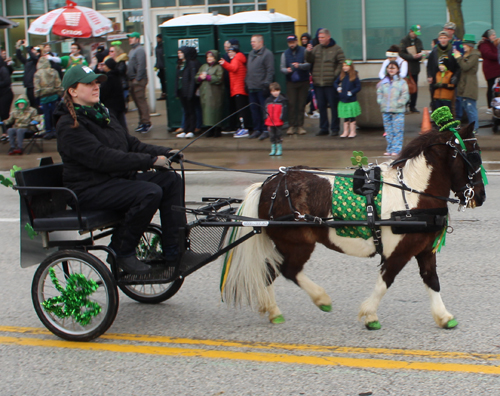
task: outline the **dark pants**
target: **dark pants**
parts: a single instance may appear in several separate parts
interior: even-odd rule
[[[179,97],[183,108],[184,120],[184,126],[183,128],[185,132],[194,132],[196,126],[197,118],[196,120],[195,98],[188,99],[184,97]]]
[[[11,107],[14,96],[12,91],[9,86],[8,91],[6,90],[1,94],[0,95],[0,117],[2,121],[9,118],[10,112]]]
[[[272,144],[281,144],[282,142],[282,126],[278,126],[274,127],[275,126],[271,126],[267,128],[270,136],[270,140]]]
[[[415,83],[417,86],[417,91],[414,93],[410,95],[410,110],[412,110],[416,108],[416,105],[418,93],[418,74],[414,75],[413,73],[411,76],[415,82]]]
[[[104,183],[87,189],[78,195],[81,207],[89,209],[114,210],[125,212],[124,220],[115,230],[112,237],[111,246],[119,256],[125,256],[133,253],[141,237],[159,208],[163,234],[162,241],[164,247],[177,244],[179,239],[179,227],[186,225],[186,218],[184,213],[170,210],[172,205],[183,206],[182,191],[182,181],[179,175],[171,171],[153,172],[138,173],[134,180],[115,178]]]
[[[248,108],[246,108],[244,110],[240,110],[249,104],[248,96],[244,95],[236,95],[232,97],[231,96],[231,100],[234,104],[234,107],[235,111],[238,111],[236,117],[231,117],[236,120],[237,120],[237,126],[239,122],[239,119],[243,119],[244,126],[247,130],[250,124],[249,116],[249,112]]]
[[[253,130],[262,133],[265,128],[263,117],[263,113],[265,109],[265,98],[264,93],[261,89],[260,91],[252,92],[249,93],[249,100],[252,105],[250,107],[252,116],[253,126]],[[253,104],[256,103],[257,105]]]
[[[44,117],[45,126],[45,130],[46,134],[54,132],[55,130],[53,123],[53,113],[57,104],[58,104],[59,100],[56,100],[51,102],[45,103],[43,103],[42,106]]]
[[[433,102],[433,110],[435,110],[441,107],[447,106],[450,110],[451,113],[452,111],[452,105],[453,105],[452,101],[448,100],[444,100],[434,99]]]
[[[286,82],[289,111],[288,113],[289,123],[289,127],[303,127],[304,123],[304,111],[307,99],[309,87],[309,81],[305,81],[301,82]]]
[[[331,112],[332,119],[331,124],[331,132],[338,132],[340,129],[340,124],[337,112],[337,110],[339,99],[337,91],[331,86],[326,86],[322,87],[318,86],[314,86],[317,102],[318,107],[320,115],[320,131],[325,132],[329,131],[330,122],[329,122],[327,109],[329,103]]]
[[[30,87],[32,88],[26,88],[26,94],[30,103],[30,106],[38,110],[39,100],[35,97],[34,92],[34,87]]]
[[[494,84],[496,77],[495,78],[489,79],[487,81],[487,86],[488,84],[487,91],[487,104],[488,108],[491,108],[491,104],[493,96],[492,93],[492,88]]]
[[[165,68],[160,68],[158,71],[157,75],[160,80],[161,86],[161,90],[163,95],[166,95],[166,83]]]

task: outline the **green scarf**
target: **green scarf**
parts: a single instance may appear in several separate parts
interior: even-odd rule
[[[82,116],[88,118],[96,123],[100,126],[103,127],[107,126],[110,122],[110,117],[108,109],[100,102],[99,102],[93,106],[85,106],[77,104],[74,104],[74,108],[77,115]]]

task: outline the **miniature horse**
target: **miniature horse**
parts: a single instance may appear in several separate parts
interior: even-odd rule
[[[230,252],[230,266],[225,276],[221,294],[225,301],[237,305],[244,303],[258,307],[261,313],[267,313],[271,323],[282,323],[284,319],[276,303],[272,282],[279,273],[306,291],[316,306],[325,311],[331,311],[332,301],[323,288],[315,284],[305,275],[303,268],[318,243],[338,252],[360,257],[373,257],[377,251],[372,236],[367,239],[338,236],[335,228],[323,227],[263,227],[263,232],[249,239]],[[481,162],[479,149],[472,124],[459,132],[462,142],[450,131],[441,132],[433,131],[418,137],[405,147],[396,162],[381,164],[382,186],[381,219],[390,219],[391,212],[405,210],[405,202],[413,209],[448,208],[446,199],[453,190],[463,208],[481,206],[486,198],[480,171]],[[451,328],[457,325],[456,319],[446,309],[440,295],[440,286],[436,268],[436,256],[433,250],[433,243],[442,230],[437,232],[394,234],[390,226],[382,226],[381,235],[383,261],[375,287],[370,297],[360,307],[359,318],[365,317],[365,324],[368,329],[380,329],[376,308],[398,274],[412,257],[416,257],[424,284],[430,297],[432,314],[437,324],[443,328]],[[298,212],[324,218],[332,217],[332,189],[335,176],[324,174],[320,171],[302,167],[295,167],[250,187],[238,215],[269,220],[272,195],[276,193],[272,210],[274,219],[292,214],[291,207]],[[405,191],[385,183],[405,185],[414,191]],[[253,231],[248,228],[238,228],[238,237]],[[285,189],[289,190],[289,199],[285,193]],[[281,182],[286,176],[286,182]]]

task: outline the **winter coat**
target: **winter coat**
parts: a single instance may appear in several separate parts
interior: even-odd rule
[[[433,95],[433,99],[442,100],[446,100],[451,101],[454,97],[454,93],[455,85],[451,82],[453,74],[451,71],[448,70],[445,72],[438,71],[434,79],[435,83],[433,87],[434,89]]]
[[[155,67],[158,69],[164,69],[165,67],[164,61],[164,57],[163,42],[161,42],[157,44],[155,48],[156,62]]]
[[[357,76],[354,81],[349,81],[349,76],[347,72],[342,81],[340,81],[340,76],[336,79],[334,83],[334,88],[336,92],[340,84],[342,90],[339,94],[339,100],[345,103],[348,103],[357,101],[356,95],[361,89],[361,85],[360,81]],[[348,96],[348,92],[351,92],[352,96]]]
[[[7,94],[12,94],[11,84],[12,84],[11,80],[11,76],[8,67],[5,62],[3,58],[0,56],[0,96],[3,96]],[[10,108],[10,103],[9,105],[9,109],[5,109],[8,115],[8,111]]]
[[[395,59],[399,66],[399,75],[402,79],[403,78],[407,77],[408,73],[408,62],[399,56]],[[387,76],[387,67],[391,61],[387,58],[383,63],[381,68],[379,72],[379,77],[381,80]]]
[[[498,51],[496,46],[488,39],[484,39],[484,41],[479,44],[478,48],[481,53],[481,57],[483,58],[483,72],[486,80],[496,78],[500,76],[500,65],[498,61]]]
[[[408,70],[410,75],[418,75],[420,71],[420,65],[421,59],[415,59],[412,54],[409,53],[407,49],[409,47],[414,46],[417,54],[421,53],[423,49],[423,45],[421,40],[417,37],[414,39],[411,38],[409,34],[401,40],[399,47],[400,47],[399,56],[408,62]]]
[[[175,83],[175,91],[177,96],[190,100],[194,97],[197,86],[196,83],[196,74],[200,68],[200,64],[196,58],[196,48],[184,46],[178,49],[183,52],[186,60],[182,63],[179,63],[177,67],[177,71]]]
[[[249,53],[247,60],[247,65],[246,84],[249,90],[268,90],[270,85],[274,80],[274,57],[271,51],[264,47],[263,47],[257,51],[253,50]]]
[[[63,88],[57,71],[51,67],[50,62],[47,58],[41,57],[37,65],[37,71],[34,76],[34,93],[35,97],[41,98],[41,103],[47,103],[58,99],[63,93]],[[42,100],[45,99],[53,99],[51,100]]]
[[[128,56],[129,59],[128,64],[127,73],[127,77],[129,81],[134,80],[140,81],[144,79],[147,80],[146,59],[146,53],[143,46],[139,44],[133,44]]]
[[[304,47],[298,46],[292,51],[290,47],[282,54],[280,64],[280,69],[282,73],[286,75],[287,82],[302,82],[309,81],[311,65],[305,61],[305,53],[306,51]],[[298,63],[299,65],[297,69],[292,66],[293,63]],[[291,73],[286,70],[289,68],[293,69]]]
[[[56,123],[57,147],[63,162],[63,181],[65,186],[73,190],[78,195],[90,187],[95,186],[116,178],[129,179],[134,178],[137,171],[146,171],[152,168],[157,156],[162,155],[167,156],[171,149],[169,148],[146,144],[131,135],[122,127],[114,116],[110,115],[111,121],[107,126],[102,126],[87,117],[77,116],[79,124],[78,128],[72,128],[74,122],[64,102],[60,102],[53,113]]]
[[[125,53],[123,53],[118,56],[117,56],[115,60],[117,63],[115,70],[119,72],[118,73],[122,82],[122,86],[123,90],[128,90],[129,88],[128,80],[127,75],[127,67],[128,55]]]
[[[461,76],[460,80],[458,84],[457,93],[458,96],[476,100],[478,99],[478,80],[477,75],[478,67],[479,63],[480,53],[477,49],[473,49],[470,53],[463,56],[457,59],[459,65],[461,70]]]
[[[100,90],[100,101],[109,109],[117,113],[121,113],[126,111],[125,101],[123,93],[122,82],[119,73],[116,69],[114,70],[110,70],[107,74],[107,80],[101,83]]]
[[[32,54],[30,49],[28,49],[29,53],[29,57],[25,58],[22,53],[21,49],[16,49],[16,58],[24,65],[24,69],[23,84],[25,88],[33,88],[33,77],[36,71],[37,62],[40,57]]]
[[[434,79],[439,69],[439,61],[440,57],[446,57],[445,64],[448,70],[449,70],[454,74],[452,82],[455,86],[458,82],[460,77],[460,68],[455,58],[452,53],[453,45],[451,41],[446,48],[442,48],[439,44],[435,46],[429,55],[428,59],[427,68],[427,77],[432,78],[435,83]]]
[[[286,116],[287,104],[287,100],[281,93],[276,99],[272,94],[266,99],[265,104],[266,113],[265,124],[267,126],[274,127],[278,127],[284,125],[284,120]]]
[[[305,61],[312,64],[312,76],[314,85],[322,87],[327,86],[332,86],[334,81],[339,75],[342,69],[342,64],[346,58],[342,49],[332,38],[327,46],[325,46],[318,44],[310,51],[306,51]]]
[[[244,54],[238,51],[230,62],[225,61],[222,65],[223,68],[229,72],[230,93],[231,97],[238,95],[248,95],[245,89],[245,79],[247,72],[246,64],[247,60]]]
[[[88,62],[83,55],[72,56],[74,55],[69,55],[67,56],[63,56],[59,59],[61,59],[61,67],[67,70],[68,69],[76,65],[88,66]]]
[[[4,120],[4,124],[7,126],[11,126],[17,128],[28,128],[32,121],[41,121],[44,115],[39,115],[36,109],[29,106],[29,101],[26,95],[19,95],[19,96],[14,105],[15,105],[8,119]],[[19,103],[26,103],[24,109],[19,109]]]
[[[396,75],[392,80],[387,77],[380,81],[377,86],[377,102],[380,106],[383,113],[405,113],[406,109],[406,104],[409,99],[409,93],[408,86],[405,80]]]
[[[223,71],[222,67],[218,63],[219,55],[217,50],[210,50],[216,60],[213,65],[203,64],[196,75],[196,79],[200,86],[199,90],[203,116],[203,125],[212,126],[218,123],[222,119],[222,115],[224,94]],[[200,74],[204,72],[208,73],[205,80],[200,80]]]

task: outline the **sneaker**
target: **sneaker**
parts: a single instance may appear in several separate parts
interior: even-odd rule
[[[177,134],[178,133],[184,132],[183,128],[178,128],[173,132]]]
[[[249,137],[250,139],[259,138],[262,133],[261,131],[254,131]]]
[[[293,135],[295,133],[296,129],[295,127],[292,127],[288,128],[288,129],[286,133],[289,135]]]
[[[315,135],[318,136],[325,136],[329,135],[329,132],[327,131],[321,131],[321,130]]]
[[[186,138],[186,133],[184,132],[182,132],[178,134],[177,133],[176,138]]]
[[[305,112],[304,116],[305,118],[309,118],[309,113]]]
[[[487,109],[486,112],[486,114],[492,114],[492,110],[491,109]]]
[[[194,138],[195,136],[193,132],[187,132],[189,133],[185,134],[185,138],[188,139]]]
[[[248,129],[247,129],[239,128],[234,135],[234,138],[244,138],[249,137],[249,133]]]
[[[307,134],[307,131],[302,127],[298,127],[297,130],[298,135],[303,135]]]
[[[150,123],[149,125],[145,124],[144,124],[142,128],[139,132],[142,133],[147,133],[152,129],[152,125]]]
[[[420,111],[418,109],[414,108],[410,109],[410,112],[413,113],[420,114]]]
[[[2,135],[0,139],[1,142],[5,142],[5,144],[8,140],[8,136],[4,135]]]
[[[139,124],[137,128],[136,127],[135,132],[141,132],[143,128],[143,124]]]
[[[50,133],[46,133],[43,135],[43,139],[46,140],[50,140],[56,138],[56,133],[54,132],[48,132]]]
[[[318,110],[314,111],[312,115],[311,114],[310,118],[314,118],[315,119],[320,118],[320,115],[318,111],[316,111]]]
[[[260,135],[259,139],[260,141],[265,139],[269,138],[269,133],[266,131],[265,131]]]
[[[166,95],[164,94],[162,94],[157,100],[161,101],[162,100],[166,100]]]

